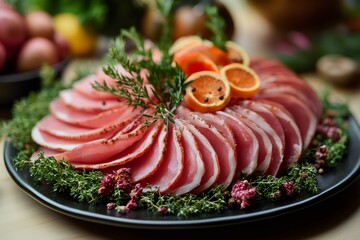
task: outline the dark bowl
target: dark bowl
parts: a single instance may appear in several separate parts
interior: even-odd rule
[[[40,77],[40,71],[38,70],[28,71],[28,72],[4,75],[0,75],[0,107],[8,107],[12,105],[16,100],[20,98],[28,95],[31,91],[35,91],[40,89],[41,84]],[[54,65],[53,65],[56,75],[59,76],[63,71],[66,67],[70,60],[64,60]]]

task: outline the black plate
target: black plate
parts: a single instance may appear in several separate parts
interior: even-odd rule
[[[148,213],[146,210],[136,210],[126,215],[106,210],[106,206],[94,206],[77,202],[67,195],[52,192],[50,187],[44,184],[40,185],[35,184],[27,169],[16,171],[13,166],[11,159],[16,155],[16,151],[9,142],[5,142],[4,153],[5,164],[11,176],[20,187],[33,198],[47,207],[64,214],[72,217],[94,222],[125,227],[140,228],[157,228],[162,229],[185,228],[195,228],[234,224],[256,221],[296,211],[320,202],[343,190],[357,178],[360,172],[360,129],[358,124],[352,115],[349,120],[349,131],[350,139],[349,152],[337,168],[330,171],[323,175],[318,176],[320,190],[319,194],[302,196],[287,202],[276,203],[268,202],[260,203],[246,210],[227,209],[218,214],[205,214],[185,218],[181,218],[174,216],[165,216]]]

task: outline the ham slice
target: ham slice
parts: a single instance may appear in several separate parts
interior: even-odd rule
[[[112,124],[101,128],[93,129],[81,127],[62,122],[57,119],[52,115],[48,115],[41,120],[38,124],[38,128],[43,132],[62,139],[68,139],[77,140],[75,139],[86,141],[94,140],[104,138],[110,138],[126,124],[128,123],[127,121],[122,119],[117,123]]]
[[[167,147],[166,151],[165,151],[163,160],[161,164],[157,170],[151,176],[146,178],[141,181],[143,185],[150,184],[154,187],[158,188],[161,193],[166,193],[172,188],[174,184],[178,182],[183,172],[184,166],[184,151],[182,145],[180,141],[181,135],[179,131],[173,124],[169,124],[168,128]]]
[[[189,130],[193,135],[198,145],[200,153],[201,154],[204,167],[204,174],[199,185],[191,192],[195,193],[199,193],[211,187],[215,183],[219,176],[220,170],[218,158],[217,154],[215,150],[207,138],[198,130],[194,126],[188,122],[184,120],[180,120]]]
[[[285,145],[283,162],[281,166],[280,165],[280,170],[286,170],[288,166],[292,165],[299,160],[302,150],[302,140],[301,136],[300,131],[293,118],[289,112],[281,105],[271,101],[261,100],[261,104],[265,107],[269,109],[279,120],[284,130],[285,138]]]
[[[146,178],[147,178],[154,174],[160,167],[164,159],[165,151],[166,151],[168,131],[167,132],[166,126],[162,126],[159,134],[155,142],[154,142],[149,150],[139,157],[125,164],[123,167],[132,169],[132,173],[131,177],[133,182],[139,182]]]
[[[94,85],[96,81],[97,82],[102,83],[97,79],[96,75],[90,75],[74,83],[73,88],[74,90],[87,97],[92,99],[101,100],[106,100],[117,99],[117,96],[112,95],[112,94],[95,90],[92,86],[93,83]]]
[[[264,99],[272,101],[278,103],[291,113],[300,131],[302,137],[303,147],[306,148],[308,147],[315,133],[316,128],[318,120],[316,116],[305,104],[295,97],[290,95],[280,93],[275,95],[268,95],[259,97],[259,99]]]
[[[61,153],[61,152],[51,149],[41,146],[36,150],[38,151],[36,151],[31,155],[30,160],[33,161],[37,160],[39,158],[39,154],[42,152],[46,158],[47,157],[48,157],[56,155]]]
[[[61,152],[69,151],[79,146],[88,142],[87,140],[77,139],[62,139],[44,132],[40,131],[39,126],[40,125],[36,125],[32,130],[31,134],[33,141],[37,143],[38,145],[43,146],[50,149]]]
[[[125,105],[118,108],[113,109],[105,111],[98,113],[94,113],[82,112],[65,105],[59,97],[50,103],[50,111],[53,116],[59,120],[66,123],[83,127],[88,128],[101,128],[105,126],[113,124],[114,122],[118,122],[121,118],[124,120],[129,118],[136,117],[141,112],[140,107],[134,110]]]
[[[83,95],[74,90],[70,89],[66,90],[62,90],[59,94],[65,105],[69,106],[77,110],[87,112],[94,112],[96,113],[107,110],[121,107],[125,105],[127,106],[127,104],[124,100],[120,102],[116,99],[100,100],[86,97]]]
[[[272,144],[272,155],[269,167],[267,168],[265,172],[270,175],[276,176],[279,170],[281,164],[283,160],[284,145],[282,139],[284,138],[284,134],[280,124],[276,117],[270,119],[266,120],[263,116],[253,111],[244,108],[239,105],[234,105],[231,109],[249,119],[258,125],[262,130],[266,132]],[[274,126],[279,127],[279,132],[275,131]],[[267,120],[271,119],[271,123]]]
[[[73,164],[73,166],[77,168],[90,169],[102,169],[116,166],[124,164],[133,160],[141,156],[147,152],[151,147],[156,139],[159,132],[161,123],[156,121],[150,128],[146,130],[146,132],[141,140],[135,143],[118,154],[114,156],[109,158],[106,162],[97,164]]]
[[[211,148],[215,150],[218,160],[211,163],[213,164],[212,168],[219,168],[217,179],[210,185],[222,185],[225,189],[230,185],[234,178],[237,163],[236,154],[232,145],[229,140],[224,137],[212,123],[205,121],[199,116],[195,112],[191,112],[189,109],[182,107],[178,107],[177,112],[177,116],[183,118],[187,120],[198,129],[200,133],[207,138],[207,141],[211,144]],[[214,179],[216,176],[213,171],[209,171],[208,168],[209,163],[205,163],[206,170],[205,173],[205,178],[208,174],[208,176],[214,175]],[[214,120],[215,118],[214,114],[209,114],[208,119]],[[216,117],[220,123],[222,119]],[[204,155],[204,161],[208,159]],[[233,138],[233,135],[230,136]]]
[[[58,160],[64,159],[72,164],[89,164],[102,163],[108,161],[109,158],[123,151],[139,140],[142,139],[146,131],[146,128],[144,128],[142,123],[138,121],[134,121],[131,125],[126,127],[131,129],[129,132],[127,128],[125,128],[110,139],[101,139],[85,143],[77,146],[73,149],[54,156]]]
[[[302,93],[304,92],[300,91],[299,92],[299,88],[295,88],[294,86],[276,83],[268,83],[270,84],[265,84],[263,88],[262,87],[258,93],[258,96],[275,94],[282,93],[294,96],[306,104],[309,108],[315,115],[319,115],[321,111],[319,111],[317,104],[315,104],[309,96]]]
[[[273,93],[284,92],[290,92],[290,94],[295,94],[296,96],[303,95],[299,97],[314,113],[320,119],[322,112],[322,104],[318,96],[314,90],[303,80],[297,77],[288,77],[280,75],[275,75],[277,76],[262,77],[262,81],[260,91],[260,93],[266,90],[268,92],[273,91]],[[290,89],[292,88],[298,93],[295,93]]]
[[[198,116],[202,119],[207,123],[209,127],[214,127],[231,145],[234,151],[235,151],[236,144],[234,135],[225,121],[219,117],[212,113],[207,113],[193,112],[194,114]],[[236,152],[233,153],[235,154],[234,156],[236,159]]]
[[[229,110],[231,112],[217,111],[216,115],[223,119],[231,129],[234,135],[236,142],[237,168],[236,166],[235,178],[239,177],[243,172],[247,175],[253,174],[256,169],[259,149],[259,143],[256,137],[252,131],[239,119],[233,111]]]
[[[269,167],[271,162],[273,148],[272,143],[269,137],[262,128],[261,128],[257,125],[251,120],[239,114],[236,114],[236,118],[237,117],[253,132],[257,139],[259,143],[259,151],[258,155],[256,172],[261,173],[259,174],[264,174]]]
[[[182,195],[191,192],[201,184],[201,181],[205,173],[205,168],[202,157],[203,157],[199,149],[198,143],[186,124],[184,124],[180,119],[175,119],[175,125],[180,129],[181,135],[181,143],[183,147],[184,151],[184,167],[183,172],[179,180],[174,185],[170,190],[170,193],[177,195]]]

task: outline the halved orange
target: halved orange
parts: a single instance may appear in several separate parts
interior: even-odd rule
[[[176,62],[185,73],[185,76],[189,76],[194,73],[201,71],[209,71],[218,72],[218,69],[214,62],[209,58],[203,54],[198,52],[190,52],[190,53],[174,58],[174,62]]]
[[[229,61],[233,63],[241,63],[244,65],[249,66],[250,61],[247,52],[238,44],[232,41],[227,41],[225,47],[226,45],[227,54]]]
[[[203,41],[199,36],[193,35],[189,35],[191,36],[185,36],[180,38],[175,41],[169,50],[169,53],[172,55],[179,51],[189,47],[192,47],[196,45],[200,45],[204,42]]]
[[[260,79],[254,70],[242,64],[238,63],[233,63],[224,67],[220,70],[220,74],[229,82],[231,89],[231,97],[237,99],[241,98],[246,99],[251,98],[255,96],[260,86]]]
[[[184,98],[187,107],[195,111],[202,112],[211,112],[223,109],[229,102],[231,98],[230,93],[230,86],[227,80],[225,79],[218,73],[206,71],[203,71],[192,74],[184,83],[188,84]]]

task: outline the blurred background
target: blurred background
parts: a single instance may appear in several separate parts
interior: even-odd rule
[[[195,0],[178,1],[174,16],[174,40],[185,35],[197,34],[207,37],[209,33],[204,24],[204,4],[215,3],[226,22],[226,32],[229,38],[243,45],[251,56],[264,56],[278,59],[294,71],[313,81],[316,88],[318,82],[332,86],[344,95],[354,95],[360,103],[358,96],[360,82],[359,77],[360,47],[360,0],[354,0]],[[9,106],[17,99],[38,88],[38,77],[39,69],[44,62],[53,66],[59,74],[68,69],[75,63],[90,60],[100,60],[106,52],[109,42],[120,33],[120,29],[134,26],[147,38],[156,41],[161,31],[162,18],[155,8],[154,0],[126,0],[122,1],[110,0],[58,0],[54,1],[42,0],[0,0],[0,106]]]

